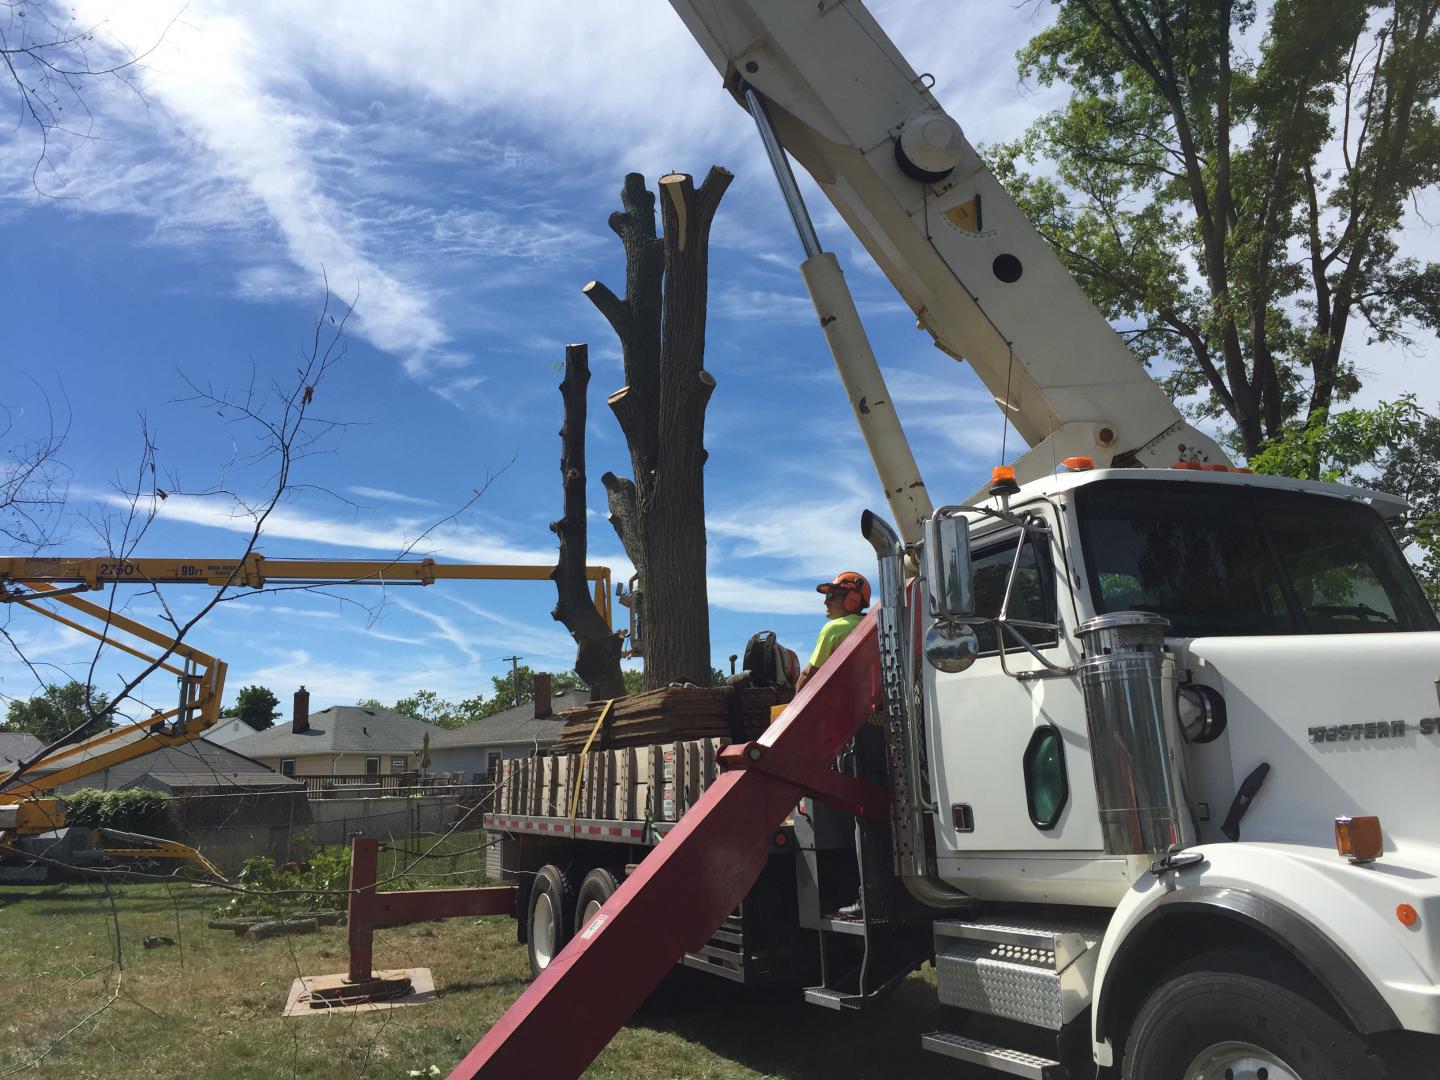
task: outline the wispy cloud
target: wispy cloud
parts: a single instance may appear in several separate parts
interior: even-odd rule
[[[364,498],[422,506],[437,506],[436,500],[416,496],[382,488],[360,485],[346,487],[347,492]]]
[[[276,509],[266,521],[263,536],[265,543],[280,539],[310,542],[395,555],[408,550],[413,558],[439,556],[464,562],[553,565],[554,550],[521,547],[481,527],[460,523],[447,523],[431,529],[422,541],[418,539],[430,525],[417,519],[374,522],[355,517],[334,518],[283,506]],[[254,519],[220,500],[193,496],[172,495],[159,507],[159,520],[173,523],[180,522],[246,535],[254,529]],[[108,504],[123,507],[128,505],[122,497],[106,493],[97,497]]]

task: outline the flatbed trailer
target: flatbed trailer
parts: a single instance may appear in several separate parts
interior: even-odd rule
[[[538,974],[571,936],[582,931],[586,905],[601,898],[592,892],[609,884],[597,869],[617,885],[658,845],[722,772],[717,757],[730,739],[708,738],[502,761],[493,811],[483,817],[491,841],[491,875],[518,883],[517,937],[530,948],[532,971]],[[680,964],[739,983],[798,982],[818,972],[817,942],[808,940],[799,919],[796,883],[797,830],[793,816],[770,837],[770,858],[754,887],[701,948],[685,953]],[[532,887],[545,867],[557,868],[571,892],[556,896],[548,908],[534,902]],[[801,840],[809,837],[803,817],[814,812],[801,802]],[[584,891],[586,904],[576,902]]]

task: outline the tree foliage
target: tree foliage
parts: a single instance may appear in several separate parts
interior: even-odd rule
[[[266,687],[251,685],[243,688],[237,696],[235,705],[225,710],[222,715],[228,717],[238,717],[257,732],[274,726],[275,721],[278,717],[280,701],[276,695]]]
[[[1440,330],[1440,265],[1397,256],[1397,235],[1408,199],[1440,179],[1440,33],[1436,26],[1440,0],[1273,0],[1260,27],[1255,0],[1054,0],[1059,17],[1019,53],[1022,74],[1074,88],[1070,101],[992,154],[997,174],[1107,317],[1133,327],[1126,335],[1141,360],[1163,362],[1167,390],[1179,398],[1198,397],[1199,415],[1229,421],[1234,447],[1248,457],[1287,435],[1296,447],[1359,388],[1360,376],[1344,350],[1357,331],[1372,340],[1408,345],[1419,330]],[[1287,468],[1316,477],[1324,464],[1304,456],[1287,458]],[[1054,176],[1027,173],[1026,162],[1054,161]],[[1264,31],[1257,49],[1241,43],[1256,28]]]
[[[1417,573],[1432,603],[1440,605],[1440,417],[1423,411],[1409,395],[1397,402],[1383,404],[1373,409],[1342,410],[1325,421],[1294,429],[1272,442],[1250,462],[1257,472],[1301,476],[1318,466],[1318,479],[1372,487],[1402,496],[1412,508],[1394,527],[1401,544],[1418,556]]]
[[[456,728],[534,701],[534,673],[528,665],[520,665],[500,676],[491,676],[492,692],[490,696],[478,695],[455,702],[442,698],[434,690],[422,689],[387,706],[375,699],[367,699],[358,703],[361,707],[388,708],[444,728]],[[552,693],[588,689],[585,682],[574,670],[552,674]],[[627,693],[639,693],[643,675],[640,671],[625,670],[623,674]]]
[[[9,703],[3,730],[33,735],[47,746],[71,734],[76,740],[102,731],[108,726],[109,700],[104,693],[91,690],[86,684],[73,680],[66,683],[47,686],[40,694],[25,700],[13,700]]]

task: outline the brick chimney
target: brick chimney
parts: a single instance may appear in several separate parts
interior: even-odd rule
[[[293,705],[292,734],[303,734],[309,730],[309,693],[303,685],[294,693]]]
[[[540,672],[533,675],[534,713],[535,718],[549,718],[552,714],[552,674]]]

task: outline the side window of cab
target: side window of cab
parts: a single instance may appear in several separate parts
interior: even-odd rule
[[[1022,549],[1008,611],[1008,618],[1051,623],[1057,623],[1053,566],[1048,551],[1043,548],[1035,536],[1027,537]],[[993,620],[1000,614],[1019,536],[1014,531],[977,539],[972,554],[977,615]],[[982,655],[998,654],[997,628],[991,623],[977,623],[975,627]],[[1057,644],[1057,631],[1028,628],[1019,628],[1027,640],[1037,648]],[[1023,651],[1023,647],[1007,633],[1004,645],[1006,653]]]

